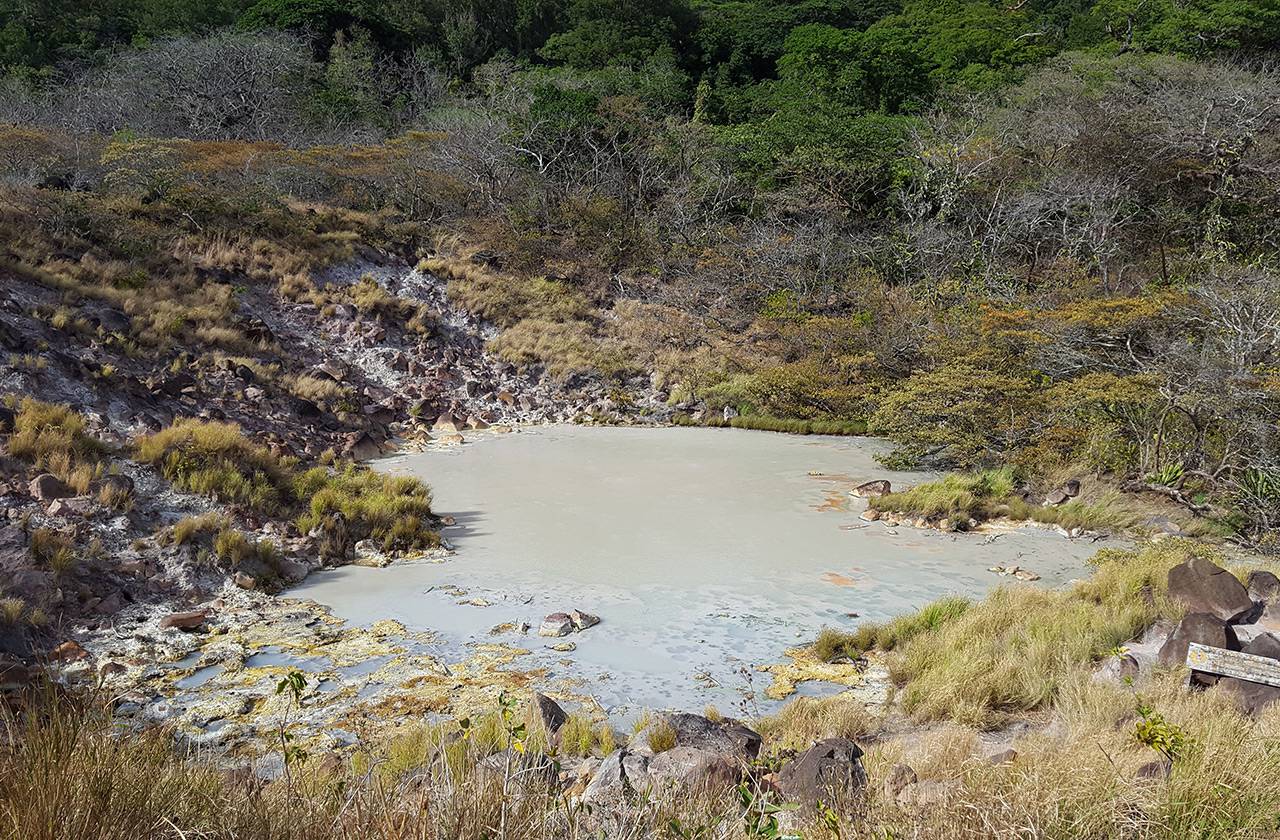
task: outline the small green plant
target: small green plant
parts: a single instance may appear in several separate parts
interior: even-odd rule
[[[1183,463],[1175,462],[1164,466],[1146,476],[1146,481],[1150,484],[1172,487],[1177,485],[1184,478],[1185,470]]]
[[[1135,725],[1134,736],[1137,741],[1154,750],[1170,764],[1174,763],[1184,752],[1190,743],[1190,739],[1182,728],[1166,720],[1163,715],[1140,697],[1136,709],[1140,719]]]
[[[764,793],[752,788],[747,782],[738,784],[737,791],[739,801],[743,809],[744,836],[761,840],[780,840],[783,836],[780,829],[778,814],[793,810],[796,806],[785,806],[772,804]]]
[[[650,727],[646,736],[647,744],[655,755],[672,749],[676,746],[677,738],[676,732],[667,719],[663,717],[656,720]]]
[[[299,671],[295,670],[289,672],[276,683],[275,695],[286,695],[286,704],[278,728],[278,736],[288,784],[292,786],[291,768],[295,765],[304,762],[308,756],[307,751],[294,742],[295,736],[289,729],[290,712],[296,707],[300,709],[307,682],[305,675]]]

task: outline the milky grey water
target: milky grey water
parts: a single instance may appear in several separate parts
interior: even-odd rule
[[[888,445],[870,438],[804,437],[733,429],[542,427],[502,436],[486,434],[459,448],[396,456],[377,463],[378,469],[416,474],[432,484],[437,512],[455,515],[459,526],[444,531],[458,552],[445,563],[402,563],[382,569],[351,567],[317,573],[289,594],[327,604],[341,618],[364,624],[387,618],[441,633],[447,653],[462,653],[468,643],[502,641],[533,650],[512,667],[546,667],[548,681],[571,676],[584,680],[581,690],[620,714],[640,708],[700,708],[708,703],[736,711],[743,691],[764,689],[768,675],[756,675],[753,686],[739,672],[744,666],[781,660],[785,649],[814,636],[824,624],[850,629],[862,620],[888,618],[948,593],[979,595],[1007,579],[987,571],[990,566],[1018,563],[1043,576],[1039,585],[1055,586],[1086,573],[1084,561],[1098,546],[1039,529],[1017,530],[994,539],[861,522],[865,501],[848,497],[848,488],[871,478],[888,478],[901,487],[929,476],[886,471],[872,459]],[[543,615],[576,607],[603,617],[603,624],[569,637],[578,647],[568,654],[547,649],[554,641],[533,636]],[[531,623],[532,633],[489,636],[490,628],[507,621]]]

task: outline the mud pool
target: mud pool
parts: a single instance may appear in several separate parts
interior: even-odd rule
[[[977,596],[1002,583],[1017,585],[987,569],[1016,563],[1042,576],[1039,586],[1056,586],[1086,574],[1084,560],[1100,546],[1040,528],[960,535],[859,520],[866,501],[849,496],[849,489],[871,478],[889,478],[897,488],[925,480],[926,474],[887,472],[873,458],[888,445],[869,438],[802,437],[729,429],[542,427],[511,434],[478,436],[462,447],[399,455],[378,463],[383,470],[416,474],[433,486],[436,510],[458,521],[444,532],[457,553],[440,563],[410,562],[383,568],[349,567],[315,573],[289,594],[331,607],[335,616],[362,625],[393,618],[412,630],[431,631],[459,654],[482,643],[497,642],[530,650],[512,668],[541,671],[540,681],[595,697],[611,715],[629,715],[642,708],[699,709],[711,702],[726,712],[764,712],[776,704],[764,694],[772,679],[754,666],[786,661],[785,652],[827,625],[852,629],[859,621],[886,619],[949,592]],[[602,624],[558,640],[535,635],[544,615],[575,608],[602,616]],[[842,687],[813,681],[798,686],[803,694],[822,694]]]

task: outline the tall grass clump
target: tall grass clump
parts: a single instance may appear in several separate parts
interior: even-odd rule
[[[751,726],[764,737],[772,751],[803,751],[818,741],[830,738],[845,738],[857,740],[877,731],[880,722],[863,701],[848,691],[826,698],[799,697],[786,704],[775,714],[753,721]]]
[[[181,489],[209,497],[221,502],[241,504],[256,511],[269,514],[284,510],[292,501],[292,463],[249,441],[234,423],[212,422],[189,418],[176,420],[173,425],[154,434],[141,437],[134,443],[137,460],[157,466],[165,477]]]
[[[996,507],[1009,499],[1016,487],[1012,469],[1003,468],[970,474],[949,474],[938,480],[924,483],[900,492],[886,494],[869,500],[869,506],[877,510],[897,512],[927,519],[949,518],[957,522],[964,522],[971,518],[981,521],[994,516]]]
[[[959,617],[970,607],[971,601],[959,596],[945,596],[913,612],[899,616],[886,623],[866,622],[851,632],[824,627],[813,645],[813,652],[821,661],[831,662],[841,658],[855,659],[873,648],[890,651],[923,633],[934,630]]]
[[[371,538],[378,542],[384,551],[407,551],[433,548],[439,545],[439,535],[429,526],[433,520],[430,488],[414,477],[384,475],[356,465],[348,465],[334,472],[322,467],[313,468],[299,475],[294,482],[294,492],[298,498],[306,500],[306,508],[297,520],[298,527],[305,532],[317,527],[332,513],[342,513],[355,539]]]
[[[12,435],[9,440],[9,451],[13,456],[31,462],[35,468],[47,471],[66,483],[78,494],[88,493],[92,480],[101,475],[103,459],[108,449],[105,444],[87,434],[84,418],[67,406],[47,403],[27,397],[18,403]]]
[[[779,418],[766,415],[740,415],[727,420],[718,414],[711,414],[698,421],[685,412],[675,412],[671,419],[672,424],[678,426],[700,426],[718,428],[726,427],[801,435],[865,435],[866,423],[860,420]]]

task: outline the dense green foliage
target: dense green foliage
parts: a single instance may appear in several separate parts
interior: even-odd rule
[[[604,379],[621,402],[642,377],[700,422],[737,411],[736,426],[821,432],[864,428],[899,444],[888,463],[970,469],[1013,467],[1030,480],[1070,468],[1166,497],[1256,540],[1280,524],[1280,203],[1280,78],[1273,61],[1280,25],[1277,0],[865,3],[836,0],[506,0],[494,3],[294,0],[192,4],[138,0],[43,4],[0,0],[0,118],[8,201],[0,216],[4,266],[59,290],[69,304],[48,319],[77,330],[76,300],[99,300],[131,313],[131,342],[159,353],[186,343],[271,363],[271,352],[225,326],[236,292],[199,280],[213,268],[246,276],[322,308],[340,303],[431,333],[421,309],[364,283],[345,293],[314,288],[311,272],[373,238],[448,279],[451,299],[503,328],[489,349],[505,361],[561,379]],[[297,395],[343,405],[339,390],[294,380]],[[478,249],[500,253],[501,261],[470,259]]]

